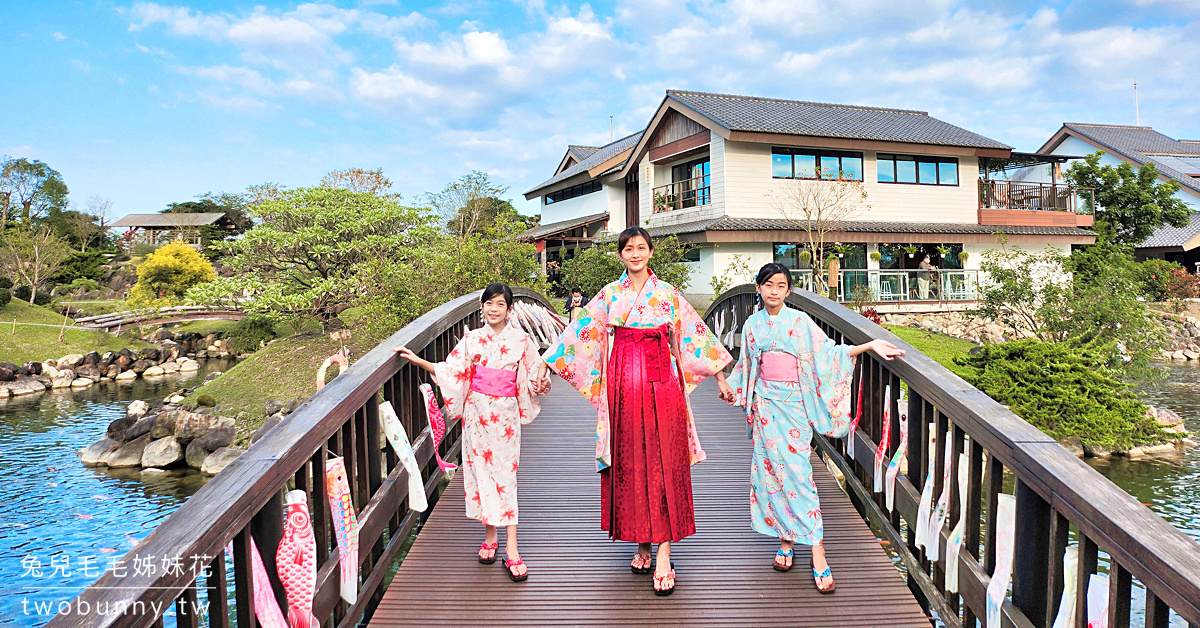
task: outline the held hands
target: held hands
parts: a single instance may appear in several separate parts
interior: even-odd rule
[[[539,368],[535,381],[533,383],[533,392],[537,395],[542,395],[546,394],[550,391],[551,385],[548,375],[548,367],[543,363]]]
[[[723,400],[732,405],[735,403],[736,395],[732,388],[728,384],[724,378],[718,378],[717,381],[719,389],[718,397]]]

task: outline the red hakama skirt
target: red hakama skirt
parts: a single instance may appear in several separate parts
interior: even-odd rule
[[[665,325],[655,328],[615,327],[613,345],[607,371],[611,437],[611,466],[601,471],[602,528],[612,539],[640,543],[657,543],[680,540],[695,533],[695,524],[691,484],[686,402],[678,376],[671,364],[668,329]]]

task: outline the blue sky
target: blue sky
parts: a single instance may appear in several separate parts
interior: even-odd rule
[[[966,3],[943,0],[747,0],[575,2],[463,0],[430,3],[378,0],[324,2],[0,1],[0,23],[5,24],[0,72],[0,154],[41,159],[62,172],[77,204],[94,194],[113,200],[117,214],[152,212],[205,192],[238,191],[269,180],[291,187],[315,184],[328,171],[350,167],[383,168],[410,203],[474,168],[492,173],[525,213],[538,213],[520,194],[551,175],[568,143],[607,143],[611,114],[617,138],[643,127],[669,88],[917,109],[1024,150],[1037,149],[1064,121],[1133,124],[1132,83],[1139,84],[1141,122],[1176,138],[1200,138],[1200,2],[1151,0],[1033,3],[1014,1]]]

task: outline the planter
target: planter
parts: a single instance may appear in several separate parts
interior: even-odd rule
[[[907,256],[909,259],[913,258],[915,254],[913,253],[908,253]]]

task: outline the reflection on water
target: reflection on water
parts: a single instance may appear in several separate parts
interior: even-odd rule
[[[0,401],[0,550],[0,626],[41,625],[50,617],[36,613],[37,603],[55,605],[72,599],[116,559],[128,551],[205,482],[205,476],[191,472],[171,472],[165,475],[145,476],[138,470],[105,470],[84,468],[75,453],[103,436],[109,423],[125,414],[125,408],[136,398],[151,402],[183,387],[198,385],[206,373],[227,368],[232,364],[208,359],[198,373],[161,379],[154,383],[139,379],[128,384],[102,383],[83,390],[63,390]]]

